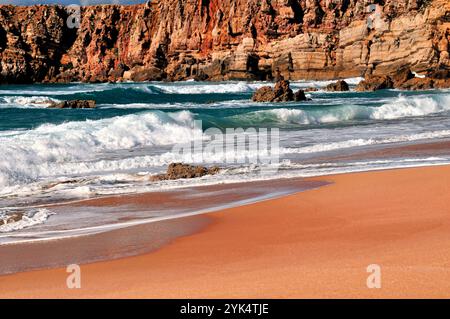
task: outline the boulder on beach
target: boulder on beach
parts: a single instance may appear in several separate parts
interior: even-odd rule
[[[56,102],[50,105],[49,108],[68,109],[92,109],[96,107],[96,101],[92,100],[67,100],[69,101]]]
[[[276,83],[274,88],[267,86],[261,88],[256,91],[251,99],[256,102],[282,102],[299,101],[303,101],[307,100],[303,90],[299,90],[294,94],[293,90],[290,87],[289,81],[283,79],[279,79]]]
[[[327,84],[326,91],[335,92],[339,92],[350,91],[349,86],[347,82],[343,80],[340,80],[335,83],[332,83],[328,85]]]
[[[208,168],[204,166],[195,166],[187,164],[179,163],[173,163],[168,166],[167,172],[164,174],[155,175],[150,178],[151,181],[162,181],[166,180],[189,179],[202,177],[208,175],[214,175],[220,172],[220,167],[215,166]]]

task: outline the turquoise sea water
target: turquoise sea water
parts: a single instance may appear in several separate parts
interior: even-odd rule
[[[36,85],[0,86],[0,217],[5,216],[19,207],[28,207],[63,200],[73,200],[108,195],[170,189],[189,186],[254,180],[318,175],[389,168],[443,164],[450,162],[450,154],[416,154],[384,156],[364,155],[368,151],[401,145],[440,141],[450,138],[450,91],[405,92],[390,90],[368,93],[349,92],[341,93],[328,93],[322,89],[330,82],[299,81],[291,83],[293,89],[316,87],[320,91],[308,93],[311,101],[295,103],[255,103],[251,101],[252,92],[269,83],[247,82],[204,83],[200,82],[158,83]],[[202,159],[225,168],[220,175],[197,180],[154,183],[148,182],[148,176],[165,171],[167,165],[173,162],[197,162],[189,156],[181,156],[173,151],[174,144],[189,143],[210,128],[217,128],[223,131],[230,128],[280,129],[280,159],[270,174],[259,174],[265,164],[252,160],[254,154],[237,154],[248,159],[235,163],[225,162],[216,154],[204,152]],[[69,99],[95,99],[98,107],[92,110],[64,110],[48,108],[49,103]],[[49,217],[43,213],[35,218],[39,224]],[[361,79],[348,79],[352,87]]]
[[[140,114],[153,110],[167,113],[191,110],[194,118],[203,120],[206,127],[243,127],[258,126],[303,129],[346,126],[355,124],[360,125],[382,120],[407,118],[416,115],[432,115],[448,109],[445,105],[438,105],[435,111],[431,100],[428,106],[425,99],[429,97],[439,104],[444,104],[449,92],[435,91],[421,92],[401,92],[393,90],[387,90],[370,93],[349,92],[345,93],[310,92],[311,102],[272,104],[252,103],[250,99],[255,89],[271,83],[253,83],[235,82],[213,83],[184,82],[182,83],[142,83],[110,84],[6,85],[0,86],[0,130],[29,130],[44,124],[59,124],[71,121],[97,120],[132,114]],[[93,110],[56,110],[45,108],[51,102],[71,99],[95,99],[99,108]],[[380,110],[380,114],[372,114],[377,110],[369,108],[382,106],[390,102],[406,102],[396,110]],[[293,88],[315,87],[320,88],[329,82],[293,82]],[[304,116],[284,118],[282,110],[297,110],[303,112]],[[336,116],[336,120],[327,120],[326,115]],[[266,111],[279,110],[276,115]]]

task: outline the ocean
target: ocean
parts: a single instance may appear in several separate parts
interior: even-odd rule
[[[379,151],[404,146],[443,141],[450,138],[450,90],[413,92],[386,90],[369,93],[349,92],[327,92],[323,89],[331,81],[295,81],[290,84],[293,89],[315,87],[319,91],[306,93],[312,101],[281,103],[256,103],[251,101],[251,96],[256,89],[269,84],[260,82],[218,82],[140,83],[4,85],[0,87],[0,233],[8,234],[46,223],[55,213],[45,207],[51,204],[105,196],[180,189],[189,187],[288,178],[318,176],[333,174],[395,168],[450,164],[450,152],[393,152]],[[279,131],[278,162],[260,163],[250,151],[234,155],[243,157],[235,162],[224,161],[220,154],[202,150],[202,161],[196,161],[195,156],[184,156],[174,151],[174,145],[189,143],[210,130],[223,131],[240,128],[248,132],[265,128],[270,132]],[[205,159],[210,164],[222,167],[221,174],[190,180],[151,182],[148,177],[165,171],[170,163],[177,162],[204,164]],[[97,109],[48,109],[50,103],[70,99],[94,99],[97,103]],[[2,225],[1,221],[19,210],[26,217],[17,222]],[[362,79],[347,79],[352,88]],[[264,170],[264,164],[271,168]]]

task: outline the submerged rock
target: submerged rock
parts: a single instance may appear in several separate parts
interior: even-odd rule
[[[70,101],[66,101],[54,103],[49,106],[49,108],[70,109],[81,109],[86,108],[91,109],[96,107],[96,101],[92,100],[68,100]]]
[[[337,92],[350,91],[349,86],[347,82],[343,80],[340,80],[335,83],[329,84],[326,88],[327,91],[333,92]]]
[[[214,166],[209,168],[202,166],[195,166],[187,164],[179,163],[173,163],[168,166],[167,174],[161,174],[153,176],[149,179],[152,181],[174,180],[181,179],[189,179],[202,177],[208,175],[214,175],[220,172],[220,167]]]

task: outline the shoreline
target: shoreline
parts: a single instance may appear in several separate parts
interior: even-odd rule
[[[401,169],[310,178],[308,180],[333,182],[329,186],[259,203],[227,209],[205,215],[211,221],[203,228],[191,234],[179,237],[149,254],[109,261],[82,265],[83,286],[79,291],[65,288],[66,269],[51,269],[0,276],[0,297],[8,298],[19,297],[108,298],[112,297],[161,298],[276,298],[345,298],[384,297],[389,298],[450,297],[449,254],[443,249],[450,240],[448,219],[450,212],[445,206],[450,198],[450,166],[442,166]],[[368,275],[365,268],[374,263],[383,266],[383,288],[379,290],[366,289],[365,282]]]
[[[8,274],[59,267],[70,263],[87,264],[94,262],[113,260],[147,253],[160,248],[178,237],[187,235],[199,230],[209,222],[208,215],[215,212],[275,199],[325,186],[327,182],[306,181],[300,177],[284,180],[260,181],[192,187],[177,190],[92,198],[73,202],[43,206],[57,212],[55,217],[65,220],[68,212],[83,213],[98,210],[101,215],[124,213],[114,222],[107,222],[79,228],[44,230],[34,229],[29,231],[25,228],[21,231],[0,236],[0,254],[7,260],[14,260],[14,264],[9,266],[0,265],[0,276]],[[141,217],[129,215],[133,211],[141,211],[145,214]],[[140,239],[133,235],[134,232],[147,234]],[[157,214],[152,215],[153,207],[162,209]],[[16,257],[16,250],[21,250],[21,255]],[[110,241],[116,242],[115,246],[111,247]],[[59,221],[51,220],[52,224]],[[111,255],[111,249],[116,252]],[[85,250],[80,242],[84,243]],[[48,224],[44,223],[44,229]],[[92,242],[96,243],[93,247]]]

